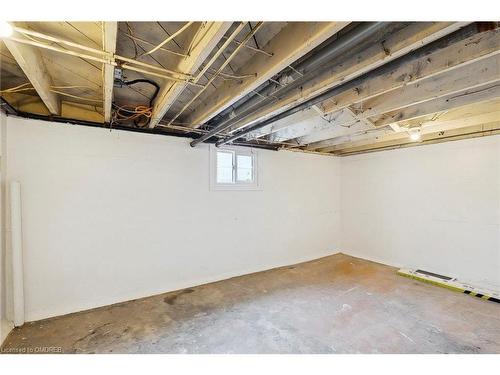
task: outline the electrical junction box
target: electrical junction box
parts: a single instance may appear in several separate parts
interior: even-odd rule
[[[121,68],[115,67],[114,72],[114,87],[119,87],[120,89],[123,85],[123,71]]]

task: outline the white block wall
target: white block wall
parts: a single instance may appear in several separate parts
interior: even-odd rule
[[[26,320],[30,321],[150,295],[325,256],[339,251],[392,265],[424,269],[453,276],[480,286],[500,289],[500,136],[489,137],[340,158],[285,152],[260,151],[264,187],[262,191],[209,191],[209,147],[190,148],[187,139],[166,137],[59,124],[7,117],[7,181],[18,180],[22,184],[25,274]]]
[[[264,191],[209,191],[209,150],[207,145],[191,149],[188,139],[158,136],[45,122],[8,117],[8,179],[20,181],[22,189],[25,276],[26,320],[30,321],[150,295],[325,256],[339,251],[339,159],[299,153],[260,151]]]
[[[476,285],[500,290],[500,136],[485,137],[411,148],[357,155],[341,159],[341,214],[342,252],[392,265],[423,269],[456,277]]]

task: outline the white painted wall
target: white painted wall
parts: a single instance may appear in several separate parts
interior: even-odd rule
[[[339,248],[339,159],[299,153],[260,151],[264,191],[209,191],[209,151],[206,145],[194,149],[189,147],[187,139],[167,137],[51,123],[7,117],[8,151],[8,180],[20,180],[22,190],[25,278],[26,320],[30,321],[136,298],[320,257],[337,252]]]
[[[264,187],[262,191],[209,191],[209,147],[190,148],[186,139],[166,137],[51,123],[7,117],[7,136],[7,181],[18,180],[22,184],[26,319],[30,321],[150,295],[324,256],[338,251],[396,266],[407,266],[455,276],[479,286],[500,290],[500,136],[490,137],[340,158],[285,152],[260,151]],[[5,296],[3,292],[1,302],[5,312]]]
[[[341,214],[342,252],[392,265],[423,269],[456,277],[479,286],[500,290],[500,135],[453,142],[352,156],[341,159]]]
[[[8,259],[6,251],[6,217],[5,202],[6,192],[5,185],[6,163],[6,125],[7,119],[4,113],[0,111],[0,346],[13,326],[12,321],[9,320],[7,306],[8,299],[7,297],[10,291],[11,286],[10,279],[10,271],[7,265]]]

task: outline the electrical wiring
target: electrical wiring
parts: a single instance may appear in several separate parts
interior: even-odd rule
[[[25,86],[30,85],[32,84],[28,82],[8,89],[2,90],[0,90],[0,93],[15,93],[17,92],[31,90],[35,88],[31,87],[26,88]]]
[[[138,54],[139,54],[138,49],[138,45],[134,38],[133,32],[131,27],[127,21],[126,24],[128,31],[129,34],[124,34],[130,37],[128,38],[133,42],[134,48],[134,59],[137,58]]]
[[[50,86],[49,91],[56,93],[60,95],[82,100],[102,103],[102,99],[98,98],[89,98],[80,96],[57,90],[58,89],[79,89],[83,88],[90,89],[94,89],[89,86],[74,85],[72,86]],[[0,93],[17,93],[36,89],[33,87],[24,87],[32,84],[28,82],[15,87],[0,91]]]
[[[136,126],[141,127],[146,126],[149,122],[152,115],[152,108],[143,105],[135,106],[128,105],[120,106],[113,104],[115,110],[113,113],[112,123],[117,123],[128,122],[133,121]]]
[[[50,89],[51,92],[61,95],[77,99],[96,102],[100,102],[104,101],[102,99],[94,98],[88,98],[80,96],[67,93],[66,93],[62,91]]]
[[[175,33],[171,35],[162,42],[152,49],[146,52],[145,52],[138,57],[140,57],[154,53],[156,51],[172,40],[195,22],[191,21],[189,22],[188,22],[176,32]]]
[[[84,85],[74,85],[72,86],[50,86],[51,89],[92,89],[92,90],[96,88],[90,86]]]
[[[159,91],[160,87],[156,82],[148,79],[136,79],[129,81],[121,81],[119,82],[127,86],[131,86],[140,83],[146,83],[155,87],[155,90],[150,100],[148,106],[144,105],[122,105],[120,106],[114,103],[112,105],[114,110],[111,124],[120,123],[133,122],[138,127],[143,127],[148,125],[152,116],[153,104]]]

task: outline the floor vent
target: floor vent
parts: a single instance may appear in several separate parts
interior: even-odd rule
[[[400,269],[398,272],[399,275],[443,287],[466,294],[490,301],[500,303],[500,294],[496,292],[480,288],[477,288],[470,285],[459,282],[456,278],[449,277],[426,271],[420,270]]]

